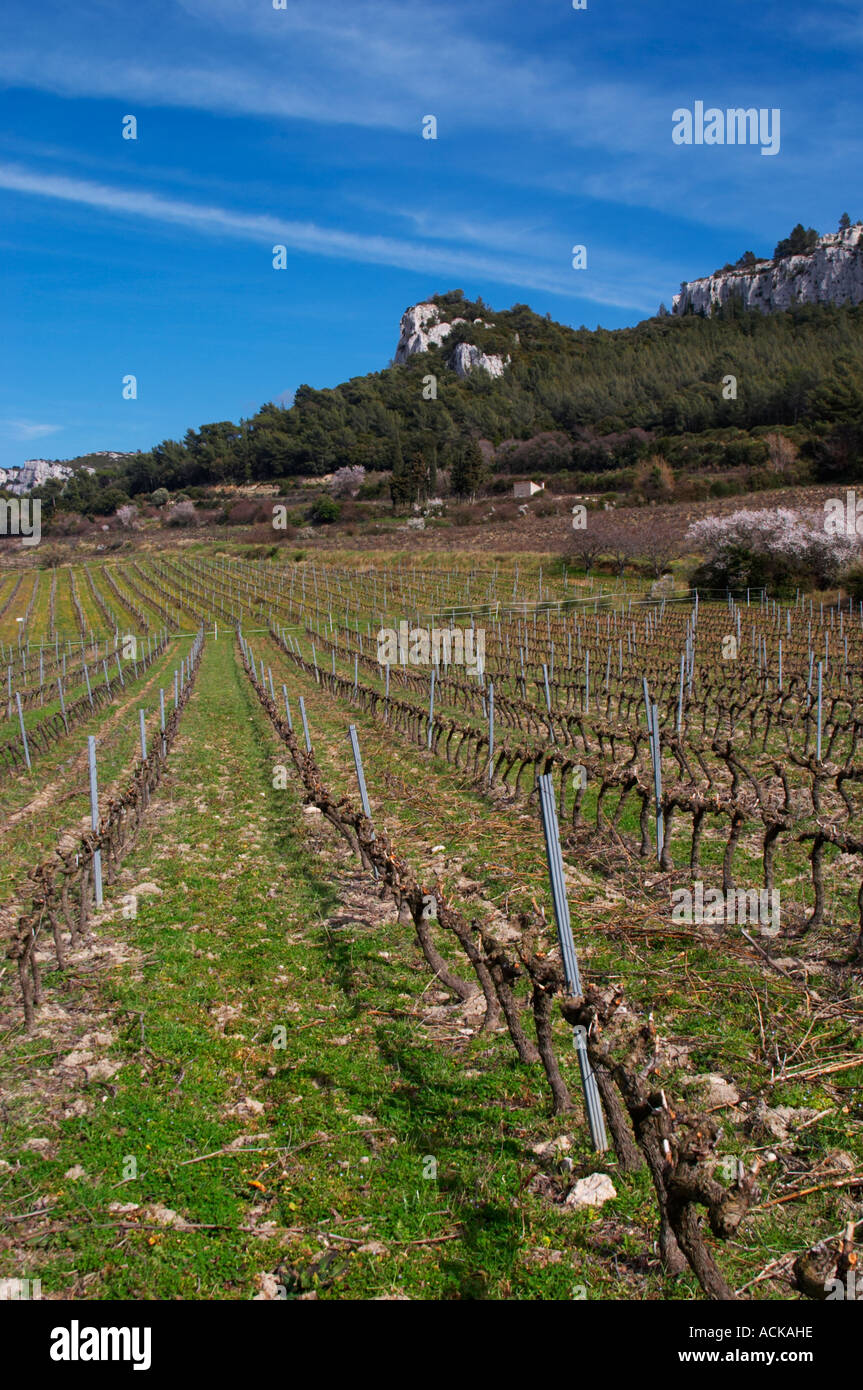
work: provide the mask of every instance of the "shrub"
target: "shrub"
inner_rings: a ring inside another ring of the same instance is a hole
[[[151,501],[154,506],[159,507],[163,507],[169,502],[169,494],[166,488],[160,487],[151,494]]]
[[[251,525],[259,519],[260,505],[250,499],[240,499],[232,504],[227,510],[226,522],[231,525]]]
[[[863,600],[863,561],[857,560],[846,568],[841,575],[841,582],[847,593],[856,603]]]
[[[78,512],[57,512],[51,517],[50,528],[51,532],[63,536],[71,536],[84,530],[86,525],[83,517]]]
[[[109,516],[115,513],[117,509],[129,502],[128,494],[122,489],[114,484],[100,490],[92,501],[88,504],[87,511],[91,514],[97,516]]]
[[[650,501],[668,501],[674,493],[675,483],[673,472],[666,460],[660,454],[655,454],[645,459],[637,466],[635,478],[635,490],[637,494]]]
[[[165,516],[165,524],[174,527],[187,527],[196,525],[198,521],[197,511],[193,503],[188,499],[172,506]]]
[[[795,442],[779,432],[770,432],[765,437],[765,442],[767,449],[770,466],[778,473],[786,473],[798,456],[799,450]]]
[[[389,473],[381,472],[367,477],[357,494],[358,500],[377,500],[389,497]]]
[[[350,522],[354,523],[363,521],[367,514],[367,509],[362,504],[358,505],[355,501],[349,499],[340,503],[340,518],[341,523]]]
[[[505,440],[496,451],[496,466],[512,473],[541,473],[568,469],[572,466],[573,454],[573,443],[563,431],[546,431],[523,441],[511,439]]]
[[[339,520],[341,509],[339,505],[332,497],[321,497],[313,504],[308,513],[309,519],[313,524],[331,524]]]

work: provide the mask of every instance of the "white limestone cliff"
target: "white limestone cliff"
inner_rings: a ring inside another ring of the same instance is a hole
[[[29,492],[50,480],[57,480],[65,483],[73,477],[74,470],[66,464],[38,459],[29,459],[21,466],[0,470],[0,485],[7,491],[21,495]],[[102,455],[116,460],[128,456],[101,450]],[[93,475],[96,469],[86,464],[80,471]]]
[[[500,377],[511,360],[508,354],[505,360],[499,354],[484,354],[480,348],[473,345],[459,342],[456,346],[450,359],[449,364],[459,377],[466,377],[474,368],[479,368],[487,372],[491,377]]]
[[[42,485],[50,479],[65,481],[72,476],[72,469],[65,465],[38,459],[31,459],[26,461],[21,468],[9,473],[9,480],[6,485],[8,491],[16,493],[24,493]]]
[[[395,365],[404,364],[412,354],[428,351],[430,346],[440,346],[449,335],[455,326],[468,322],[464,317],[457,317],[449,321],[441,320],[439,308],[435,303],[422,303],[410,307],[401,318],[400,334],[394,358]],[[480,348],[466,343],[458,343],[449,359],[448,364],[461,378],[478,367],[494,377],[500,377],[511,358],[503,359],[499,354],[484,354]],[[475,324],[485,326],[484,320],[474,319]]]
[[[433,303],[422,303],[409,308],[402,317],[400,325],[400,335],[394,359],[395,364],[402,364],[414,353],[427,351],[431,345],[439,346],[450,333],[454,325],[466,322],[464,318],[456,318],[450,322],[441,322],[438,306]]]
[[[672,312],[679,315],[689,311],[709,313],[737,297],[746,308],[770,312],[785,310],[799,304],[858,304],[863,302],[863,225],[858,223],[843,231],[827,234],[819,238],[812,252],[783,258],[779,261],[759,260],[753,266],[722,271],[686,283],[673,298]]]

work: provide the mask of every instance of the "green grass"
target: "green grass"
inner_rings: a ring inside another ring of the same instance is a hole
[[[304,845],[305,821],[294,792],[272,789],[275,749],[266,724],[227,641],[209,645],[155,816],[129,867],[129,882],[157,880],[163,894],[141,898],[135,922],[110,917],[101,932],[129,935],[142,963],[99,978],[100,1003],[117,1035],[109,1055],[123,1067],[110,1079],[74,1089],[89,1102],[86,1116],[33,1115],[18,1079],[3,1151],[20,1166],[2,1179],[6,1215],[31,1211],[39,1197],[51,1208],[43,1218],[21,1224],[18,1250],[0,1254],[1,1271],[42,1278],[44,1292],[102,1298],[248,1298],[255,1292],[259,1273],[274,1270],[290,1294],[314,1287],[320,1297],[568,1297],[583,1283],[590,1298],[614,1291],[614,1265],[592,1253],[601,1219],[562,1211],[525,1192],[529,1144],[564,1127],[548,1121],[543,1084],[535,1069],[521,1067],[503,1037],[465,1039],[458,1047],[428,1041],[411,1014],[419,986],[414,945],[391,915],[372,928],[327,925],[340,911],[336,863],[312,859]],[[614,1211],[630,1245],[644,1256],[652,1239],[652,1201],[646,1182],[629,1183]],[[220,1230],[120,1229],[110,1203],[168,1206],[186,1220]],[[25,1058],[45,1050],[46,1039],[18,1036],[6,1040],[3,1067],[11,1077]],[[74,966],[61,996],[73,1009],[92,999],[93,982]],[[641,1287],[646,1296],[691,1293],[686,1281],[669,1286],[655,1267]],[[243,1133],[260,1152],[186,1162],[223,1147]],[[244,1096],[263,1104],[263,1112],[245,1120],[228,1112]],[[263,1241],[246,1230],[252,1214],[277,1228]],[[51,1138],[50,1157],[20,1147],[35,1134]],[[227,1006],[238,1011],[221,1034],[212,1011]],[[592,1168],[583,1133],[577,1131],[573,1155]],[[121,1181],[130,1156],[139,1166],[135,1181]],[[77,1164],[86,1172],[78,1182],[63,1175]],[[359,1245],[375,1242],[386,1252],[362,1253]],[[272,1045],[278,1027],[285,1028],[283,1049]],[[327,1247],[339,1252],[318,1272]]]
[[[209,643],[165,778],[95,934],[103,947],[120,943],[134,954],[115,959],[77,952],[63,982],[46,972],[46,998],[34,1034],[24,1035],[10,1010],[0,1056],[0,1081],[5,1099],[0,1212],[7,1222],[0,1274],[42,1279],[43,1293],[56,1297],[247,1299],[270,1272],[291,1298],[568,1298],[699,1298],[694,1278],[666,1280],[655,1255],[656,1211],[648,1178],[622,1178],[613,1159],[592,1155],[581,1111],[553,1121],[541,1069],[518,1064],[507,1035],[467,1033],[458,1011],[423,1022],[436,991],[412,936],[321,818],[304,812],[287,752],[276,740],[220,621],[220,640]],[[654,1012],[660,1036],[688,1042],[691,1072],[719,1071],[769,1103],[837,1110],[798,1137],[782,1166],[765,1169],[764,1199],[841,1148],[861,1160],[858,1072],[771,1086],[770,1069],[781,1054],[811,1058],[852,1044],[846,1019],[854,1003],[833,980],[817,980],[826,1002],[812,1014],[800,989],[733,950],[663,932],[643,893],[629,903],[607,897],[607,878],[593,865],[571,893],[574,929],[585,975],[622,984],[634,1009]],[[318,760],[330,789],[357,797],[346,736],[349,719],[358,726],[374,816],[426,878],[434,845],[445,845],[443,880],[467,915],[487,901],[512,914],[535,898],[551,911],[538,815],[532,806],[492,806],[458,771],[330,696],[261,634],[252,640],[279,683],[305,696]],[[847,1217],[847,1194],[826,1191],[752,1216],[717,1257],[733,1285],[743,1284],[779,1254],[838,1231]],[[562,1132],[572,1136],[573,1177],[599,1169],[611,1173],[618,1195],[601,1213],[566,1211],[530,1190],[539,1166],[530,1146]],[[75,802],[45,808],[2,871],[14,887],[33,845],[46,846],[83,808],[83,784]],[[93,1031],[110,1035],[93,1052],[119,1069],[88,1082],[81,1066],[53,1068]],[[104,739],[105,779],[118,775],[135,756],[136,720]],[[725,1114],[720,1152],[750,1156],[758,1144]],[[558,1052],[574,1094],[578,1079],[568,1029],[557,1019]],[[134,920],[122,917],[122,895],[146,880],[162,892],[140,895]],[[160,1225],[158,1205],[197,1229]],[[288,764],[288,789],[274,787],[275,765]],[[679,1096],[688,1073],[669,1073],[670,1094]],[[14,985],[8,970],[0,985],[5,1010]],[[762,1284],[758,1297],[783,1297],[781,1285]],[[705,864],[713,864],[717,844],[705,835]],[[176,647],[148,676],[176,665]],[[583,872],[587,858],[572,849],[566,856]]]
[[[689,1070],[668,1073],[670,1093],[680,1099],[692,1073],[715,1072],[733,1078],[742,1095],[763,1095],[766,1104],[838,1109],[838,1113],[801,1135],[802,1152],[813,1169],[838,1147],[856,1156],[858,1168],[863,1168],[863,1136],[857,1113],[862,1068],[819,1080],[771,1085],[771,1072],[783,1055],[794,1057],[801,1048],[811,1062],[839,1047],[853,1047],[856,1034],[847,1021],[859,1012],[859,989],[852,984],[847,1009],[841,1006],[842,986],[818,976],[818,986],[831,1002],[821,1006],[815,1018],[803,992],[774,972],[754,966],[751,955],[718,942],[692,940],[686,944],[663,932],[661,913],[639,912],[646,934],[632,933],[626,903],[606,905],[604,877],[594,872],[594,883],[569,892],[574,931],[584,970],[592,980],[621,982],[632,1005],[646,1014],[653,1011],[661,1036],[685,1041],[691,1050]],[[333,698],[271,643],[258,639],[257,655],[272,667],[277,690],[284,679],[296,714],[297,696],[304,695],[317,760],[330,790],[357,798],[355,779],[345,754],[348,721],[358,728],[373,818],[392,835],[398,852],[408,854],[421,876],[427,870],[433,845],[444,844],[447,858],[457,855],[462,874],[481,884],[482,898],[512,913],[535,897],[552,917],[538,812],[525,814],[523,807],[492,808],[464,775],[364,713]],[[840,1229],[847,1204],[841,1196],[823,1192],[752,1221],[745,1239],[719,1252],[734,1281],[744,1282],[779,1252],[801,1248],[801,1230],[812,1236]],[[719,1152],[752,1155],[758,1145],[728,1120]],[[566,1027],[557,1020],[558,1052],[574,1093],[577,1089]],[[453,901],[469,915],[478,911],[476,899],[462,898],[449,871],[443,877]],[[768,1167],[762,1182],[766,1201],[779,1180],[787,1182],[784,1169]],[[565,860],[583,871],[581,858],[565,851]],[[804,945],[783,945],[783,953],[806,952]]]

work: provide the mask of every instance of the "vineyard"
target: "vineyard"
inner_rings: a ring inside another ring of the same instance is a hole
[[[778,600],[762,590],[724,595],[587,578],[529,557],[408,561],[401,557],[254,560],[202,546],[116,560],[0,571],[0,913],[4,945],[0,975],[0,1281],[40,1280],[43,1298],[815,1300],[854,1270],[863,1174],[863,991],[863,606],[840,594]]]

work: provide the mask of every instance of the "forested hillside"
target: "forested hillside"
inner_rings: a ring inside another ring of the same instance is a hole
[[[80,474],[68,488],[63,504],[89,511],[112,480],[111,502],[154,489],[320,475],[349,464],[388,470],[421,453],[432,472],[453,466],[473,439],[493,444],[495,471],[575,471],[592,474],[624,468],[659,449],[674,467],[692,471],[765,464],[764,430],[790,428],[814,478],[843,477],[853,471],[863,447],[863,307],[807,306],[771,316],[728,308],[713,317],[661,315],[620,331],[570,329],[519,304],[499,313],[454,291],[434,298],[444,318],[483,318],[487,326],[457,324],[444,343],[405,362],[322,391],[300,385],[290,409],[269,403],[246,421],[206,423],[95,475]],[[512,358],[501,379],[478,370],[461,379],[447,365],[455,344],[465,341]],[[436,399],[429,399],[428,376],[435,376]]]
[[[625,330],[572,330],[519,305],[494,315],[492,328],[458,325],[443,346],[415,356],[403,365],[353,379],[329,391],[300,386],[289,410],[270,404],[240,425],[222,421],[189,431],[183,441],[165,441],[133,463],[132,490],[210,482],[230,477],[255,479],[330,472],[338,466],[392,467],[399,454],[436,448],[439,466],[446,466],[467,436],[484,437],[498,446],[508,439],[525,440],[547,431],[563,432],[576,448],[561,447],[555,465],[595,468],[622,462],[594,439],[634,429],[672,434],[697,433],[725,427],[857,424],[863,412],[863,308],[812,306],[773,316],[727,313],[714,319],[657,317]],[[444,364],[457,341],[472,341],[487,351],[509,352],[513,361],[498,381],[479,371],[461,380]],[[447,316],[489,317],[489,306],[452,295],[436,298]],[[737,378],[737,399],[725,399],[721,382],[729,373]],[[423,377],[437,376],[437,400],[423,399]],[[626,461],[632,457],[632,443],[622,445]]]

